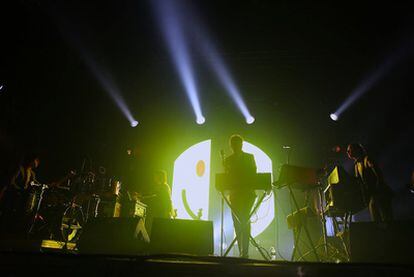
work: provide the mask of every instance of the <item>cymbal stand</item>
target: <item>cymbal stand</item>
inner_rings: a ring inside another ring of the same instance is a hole
[[[341,254],[348,262],[350,257],[348,248],[343,238],[343,235],[339,235],[340,240],[344,249],[345,253],[341,253],[341,251],[337,248],[328,243],[328,240],[326,224],[326,214],[324,204],[324,195],[322,187],[318,188],[320,207],[320,213],[319,213],[322,226],[322,235],[323,243],[316,246],[316,248],[323,247],[324,249],[324,261],[328,261],[335,256],[329,254],[329,249],[334,250],[337,254]],[[335,231],[335,235],[338,236],[339,225],[335,217],[332,217],[334,227]],[[348,213],[345,213],[343,221],[344,227],[344,234],[347,229]],[[309,251],[303,255],[298,259],[300,259],[308,255],[312,251]]]
[[[315,247],[315,249],[317,249],[321,247],[323,247],[324,255],[324,260],[320,261],[324,261],[328,259],[329,255],[329,251],[328,247],[330,247],[335,250],[337,250],[337,249],[328,243],[327,229],[326,226],[326,216],[324,207],[323,202],[324,204],[324,196],[322,187],[321,184],[318,188],[319,204],[320,202],[319,206],[320,212],[318,213],[320,217],[320,221],[322,225],[322,236],[323,242]],[[302,259],[303,258],[308,255],[311,251],[308,251],[308,252],[302,255],[298,260]]]
[[[350,252],[347,243],[344,238],[349,231],[349,225],[352,219],[352,213],[350,212],[345,212],[345,213],[342,219],[343,229],[342,233],[339,230],[339,224],[336,218],[337,217],[333,217],[333,221],[335,233],[335,235],[339,237],[342,245],[345,252],[346,260],[350,262]]]
[[[221,230],[220,237],[221,235],[220,242],[220,256],[223,256],[223,252],[224,234],[224,200],[225,196],[223,195],[222,194],[221,205]]]
[[[40,215],[39,213],[43,198],[43,197],[45,190],[49,187],[45,184],[36,184],[33,182],[30,184],[33,186],[41,187],[41,191],[39,196],[39,200],[37,202],[35,213],[32,219],[28,233],[30,235],[33,233],[35,224]]]
[[[328,257],[328,244],[327,237],[326,220],[323,202],[323,191],[321,187],[318,187],[319,198],[320,206],[320,214],[322,226],[323,243],[325,255],[325,257]]]

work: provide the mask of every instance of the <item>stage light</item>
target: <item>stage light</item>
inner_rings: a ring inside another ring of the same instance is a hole
[[[332,113],[331,115],[330,113],[330,117],[333,121],[337,121],[338,120],[338,116],[334,113]]]
[[[2,91],[4,87],[4,85],[0,85],[0,91]]]
[[[138,121],[135,120],[131,122],[131,127],[136,127],[138,125]]]
[[[197,124],[201,125],[205,123],[205,118],[203,116],[199,116],[201,117],[198,117],[196,121],[197,123]]]
[[[246,119],[246,123],[249,124],[249,125],[254,123],[255,119],[253,116],[248,117]]]

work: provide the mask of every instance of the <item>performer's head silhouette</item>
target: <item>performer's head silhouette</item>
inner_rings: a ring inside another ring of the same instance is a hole
[[[165,184],[167,183],[167,174],[165,170],[156,170],[154,173],[153,177],[154,183],[158,185]]]
[[[29,153],[25,155],[22,162],[24,167],[29,167],[33,169],[37,169],[35,168],[39,167],[40,161],[40,155],[36,153]]]
[[[230,137],[230,145],[234,153],[238,153],[242,152],[243,140],[243,139],[240,135],[236,134],[235,134]]]
[[[367,155],[366,151],[363,145],[359,143],[352,143],[348,145],[347,150],[347,154],[350,159],[355,160],[355,161],[360,159]]]

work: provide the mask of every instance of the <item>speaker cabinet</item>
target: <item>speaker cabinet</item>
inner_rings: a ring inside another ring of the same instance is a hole
[[[148,249],[149,242],[149,238],[145,228],[144,220],[140,217],[130,218],[95,218],[88,222],[87,222],[81,235],[78,243],[79,253],[84,254],[134,255],[145,254]]]
[[[397,263],[410,264],[414,263],[414,254],[413,256],[414,242],[413,238],[414,230],[414,221],[397,221],[395,222],[380,223],[370,222],[353,222],[350,226],[350,241],[351,261],[354,262],[381,263]]]
[[[154,218],[151,235],[150,252],[154,254],[180,254],[207,255],[213,254],[214,250],[213,239],[213,221],[191,220]]]

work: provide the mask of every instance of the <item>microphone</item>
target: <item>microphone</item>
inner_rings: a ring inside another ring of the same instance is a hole
[[[284,150],[288,150],[286,152],[287,156],[287,160],[286,161],[287,164],[290,164],[290,157],[292,150],[291,151],[291,146],[287,145],[283,145],[282,147]]]
[[[222,160],[223,166],[224,164],[225,158],[225,154],[223,149],[220,150],[220,155]]]

